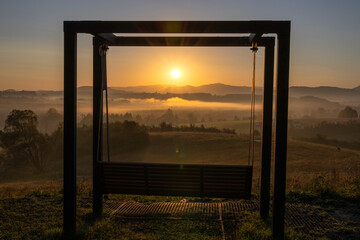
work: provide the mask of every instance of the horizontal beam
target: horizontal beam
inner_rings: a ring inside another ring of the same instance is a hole
[[[251,41],[250,43],[249,37],[115,37],[117,38],[102,37],[102,33],[98,35],[103,38],[107,42],[109,46],[154,46],[152,47],[161,46],[177,46],[188,47],[192,46],[197,47],[205,46],[214,47],[218,46],[221,47],[232,47],[247,46],[251,46]],[[258,40],[258,46],[274,45],[275,39],[274,37],[263,37]]]
[[[235,33],[282,33],[286,33],[290,32],[290,21],[64,21],[64,32],[87,33],[93,34],[104,33],[222,33],[226,34]]]
[[[95,34],[95,36],[97,36],[107,41],[108,43],[116,41],[117,36],[111,33],[101,33],[99,34]]]

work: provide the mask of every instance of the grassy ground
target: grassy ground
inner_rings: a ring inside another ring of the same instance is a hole
[[[339,151],[334,147],[319,144],[290,140],[288,146],[287,183],[287,203],[306,204],[316,207],[338,219],[339,223],[335,229],[328,229],[317,234],[325,239],[355,239],[354,234],[359,233],[359,224],[356,220],[358,216],[360,203],[360,152],[352,150],[343,149]],[[61,238],[62,216],[62,162],[58,161],[49,166],[48,172],[41,174],[34,174],[31,169],[20,169],[3,172],[0,181],[0,239],[57,239]],[[150,133],[150,145],[145,149],[136,153],[112,156],[113,160],[130,161],[186,163],[227,164],[247,164],[248,139],[243,136],[219,133],[188,133],[169,132],[165,133]],[[120,220],[114,221],[108,218],[95,222],[91,221],[91,205],[79,207],[78,232],[77,239],[223,239],[218,223],[192,219],[178,220],[158,219],[151,221],[131,220]],[[256,213],[248,212],[231,231],[233,239],[270,239],[271,233],[271,221],[261,221]],[[84,181],[79,180],[78,187],[79,197],[90,198],[92,193],[89,180],[91,173],[91,156],[80,156],[78,163],[78,175],[86,177]],[[256,144],[253,187],[253,200],[258,200],[260,167],[260,152],[261,142]],[[118,195],[118,200],[131,200],[139,202],[168,201],[180,201],[182,197],[156,197],[128,196]],[[287,230],[287,239],[311,239],[311,236],[305,234],[300,230],[289,226]],[[186,198],[190,201],[198,201],[199,199]],[[216,198],[209,201],[222,201]]]
[[[159,133],[151,133],[150,138],[150,145],[146,148],[135,153],[112,156],[113,161],[165,162],[170,163],[193,163],[216,164],[248,164],[248,137],[230,134],[218,133],[169,132]],[[288,152],[287,173],[289,177],[299,174],[303,175],[305,174],[330,173],[334,171],[339,172],[360,171],[360,163],[358,160],[360,157],[360,151],[356,151],[344,149],[340,152],[334,147],[306,142],[289,140],[288,147]],[[258,175],[260,171],[261,155],[261,142],[256,142],[255,149],[254,174]]]
[[[0,186],[0,239],[61,239],[62,225],[62,191],[61,182],[51,182],[44,184],[32,184],[26,187],[12,184]],[[103,219],[93,222],[91,216],[91,202],[86,201],[78,204],[78,217],[77,222],[78,228],[77,239],[214,239],[222,239],[223,235],[220,222],[215,219],[204,219],[200,214],[197,218],[181,219],[155,218],[151,219],[131,218],[110,218],[105,214]],[[301,209],[310,208],[318,211],[317,216],[323,216],[321,224],[328,221],[333,223],[324,229],[319,229],[310,233],[304,231],[296,225],[287,225],[286,230],[287,239],[348,239],[356,239],[357,234],[360,234],[360,223],[357,218],[360,214],[359,195],[354,198],[335,188],[332,194],[323,194],[323,189],[335,187],[329,182],[322,182],[317,185],[310,185],[303,189],[293,189],[287,193],[288,202],[299,203]],[[271,223],[270,219],[264,221],[259,218],[258,213],[245,211],[236,222],[224,222],[226,239],[271,239]],[[183,197],[163,197],[143,196],[118,195],[109,197],[120,202],[125,201],[135,201],[140,203],[159,202],[179,202]],[[78,199],[91,199],[91,183],[87,180],[78,182]],[[312,210],[304,213],[303,219],[310,218],[315,214]],[[195,202],[200,200],[195,198],[186,198],[190,202]],[[225,203],[220,199],[207,199],[207,201],[219,201]]]
[[[150,135],[150,145],[139,151],[126,154],[116,155],[111,155],[111,161],[171,163],[223,164],[248,164],[248,137],[240,135],[217,133],[175,132],[152,132]],[[300,178],[307,178],[320,174],[350,175],[359,174],[360,170],[360,151],[352,150],[344,148],[340,151],[336,150],[336,146],[330,146],[302,141],[288,140],[288,148],[287,175],[289,179]],[[0,174],[0,183],[19,181],[44,180],[54,180],[62,178],[62,158],[49,164],[47,171],[41,174],[35,172],[30,168],[24,168],[8,169]],[[87,156],[78,156],[77,170],[78,176],[91,176],[92,166],[91,147]],[[258,179],[260,175],[261,154],[261,142],[256,142],[255,149],[254,174],[254,179]]]

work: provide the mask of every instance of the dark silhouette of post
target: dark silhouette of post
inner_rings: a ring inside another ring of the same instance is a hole
[[[76,113],[77,85],[77,42],[77,34],[73,32],[65,32],[64,37],[64,151],[64,187],[64,201],[63,234],[66,239],[73,237],[76,231],[76,131],[77,127],[76,124],[77,120]]]
[[[103,146],[102,142],[103,134],[103,125],[102,127],[103,117],[103,95],[102,70],[101,57],[99,51],[100,47],[103,42],[98,37],[94,37],[93,40],[93,215],[95,219],[101,217],[102,213],[103,203],[103,199],[102,188],[100,180],[100,168],[98,162],[102,160]]]
[[[288,24],[288,29],[283,29],[286,31],[278,33],[278,51],[277,82],[276,87],[277,91],[276,102],[276,125],[275,162],[274,196],[273,207],[273,236],[276,240],[280,239],[280,240],[284,239],[285,194],[286,182],[286,171],[287,149],[288,106],[289,73],[290,40],[290,24]]]
[[[274,40],[270,38],[265,46],[264,77],[263,100],[263,110],[262,133],[262,151],[261,174],[261,183],[260,206],[260,216],[264,219],[269,216],[270,187],[271,160],[272,136],[272,122],[273,100],[273,86],[274,64]]]

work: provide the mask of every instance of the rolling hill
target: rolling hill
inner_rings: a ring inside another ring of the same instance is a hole
[[[245,86],[235,86],[218,83],[214,83],[216,84],[211,84],[198,86],[194,86],[188,85],[184,86],[162,85],[131,86],[127,87],[110,87],[114,90],[120,90],[128,92],[140,92],[153,93],[155,92],[164,94],[167,93],[175,93],[179,94],[186,93],[209,93],[215,95],[244,94],[250,94],[252,88]],[[297,86],[291,86],[289,92],[290,97],[298,98],[307,96],[311,96],[328,100],[333,102],[337,102],[344,105],[350,105],[357,106],[360,101],[360,86],[352,89],[343,88],[326,86],[315,87]],[[261,95],[263,91],[263,87],[256,87],[256,94]]]

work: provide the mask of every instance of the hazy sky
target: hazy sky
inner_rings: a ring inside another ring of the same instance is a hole
[[[358,45],[360,41],[360,0],[307,0],[243,1],[239,0],[227,1],[198,1],[194,0],[170,1],[91,1],[73,0],[69,1],[9,0],[1,0],[0,7],[0,89],[63,89],[63,35],[62,20],[292,20],[290,85],[318,86],[325,85],[351,88],[360,85],[360,49]],[[249,49],[226,48],[116,48],[109,51],[109,85],[170,84],[191,84],[195,85],[219,82],[236,85],[250,85],[251,55]],[[87,35],[79,35],[78,74],[78,85],[92,85],[91,37]],[[171,77],[170,73],[173,68],[178,68],[183,75],[175,82]],[[260,51],[257,58],[259,69],[263,67],[263,52]],[[259,70],[259,85],[262,76]]]

